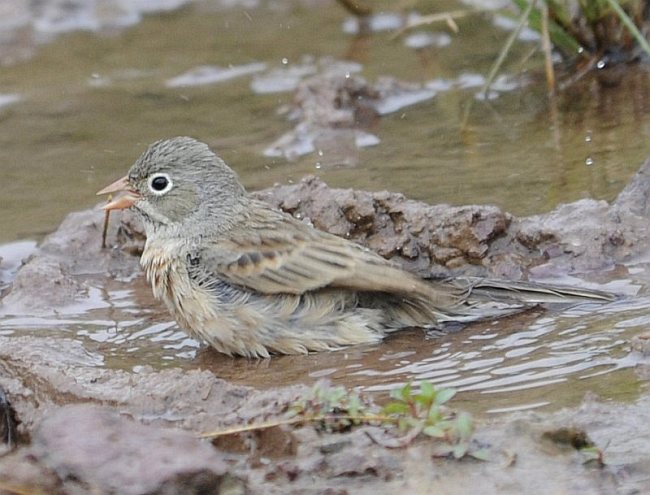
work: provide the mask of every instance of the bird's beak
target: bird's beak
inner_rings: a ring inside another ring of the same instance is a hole
[[[131,188],[128,180],[128,176],[124,176],[96,193],[98,195],[111,194],[120,192],[124,193],[119,195],[114,199],[102,207],[102,209],[107,210],[124,209],[129,208],[135,204],[141,197],[138,193]]]

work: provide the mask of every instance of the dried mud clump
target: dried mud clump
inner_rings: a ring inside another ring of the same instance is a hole
[[[477,267],[488,254],[492,243],[497,239],[505,235],[512,219],[510,215],[493,206],[475,206],[453,207],[446,205],[428,205],[405,198],[402,194],[387,192],[373,192],[332,189],[316,177],[308,177],[295,186],[280,186],[258,193],[258,197],[295,216],[312,222],[315,227],[350,239],[365,245],[387,258],[397,258],[409,268],[423,275],[445,275],[455,269],[462,267],[474,272],[482,271]]]

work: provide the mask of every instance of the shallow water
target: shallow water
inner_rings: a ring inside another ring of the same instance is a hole
[[[95,205],[94,192],[123,173],[150,141],[184,133],[208,141],[235,167],[250,190],[296,180],[312,172],[333,186],[402,191],[407,196],[431,202],[496,204],[518,215],[538,213],[583,197],[614,199],[648,154],[647,136],[650,131],[649,81],[645,71],[635,67],[620,87],[603,89],[591,79],[549,104],[543,80],[533,72],[524,74],[526,86],[500,92],[497,100],[474,100],[473,74],[485,74],[506,34],[478,15],[458,22],[462,31],[446,46],[414,50],[384,31],[362,40],[342,32],[346,13],[328,3],[279,3],[280,7],[224,9],[220,3],[198,2],[177,12],[147,16],[140,24],[125,30],[68,33],[36,48],[35,56],[0,70],[0,95],[12,95],[0,109],[0,160],[3,220],[0,241],[37,240],[55,228],[66,213]],[[79,339],[87,346],[92,364],[133,370],[145,365],[209,368],[225,379],[262,387],[328,378],[340,383],[382,393],[411,379],[425,379],[462,389],[459,401],[476,412],[577,404],[588,389],[610,398],[634,398],[640,389],[628,340],[648,326],[647,299],[638,299],[606,305],[528,313],[496,322],[476,324],[445,338],[428,338],[420,332],[397,333],[386,344],[323,354],[256,361],[228,358],[199,347],[173,324],[151,297],[143,279],[92,286],[92,306],[69,308],[52,317],[5,316],[0,322],[0,334],[49,332]],[[314,153],[292,161],[264,156],[262,151],[293,126],[276,110],[291,101],[291,92],[256,94],[251,87],[255,73],[308,65],[324,56],[344,58],[347,54],[363,65],[360,74],[369,79],[389,75],[439,88],[434,98],[383,117],[368,130],[380,139],[380,145],[353,151],[358,167],[326,167],[327,157]],[[201,65],[249,67],[251,74],[204,86],[180,87],[168,82]],[[517,75],[520,59],[533,45],[521,43],[505,70]],[[467,103],[473,102],[467,126],[461,127]]]
[[[87,365],[138,371],[144,366],[211,369],[217,376],[233,382],[262,388],[299,383],[313,383],[322,378],[384,396],[390,390],[407,382],[425,380],[460,390],[456,404],[475,413],[489,413],[534,408],[554,408],[578,404],[588,390],[608,399],[630,400],[638,396],[645,383],[634,374],[641,357],[630,348],[629,340],[650,325],[650,297],[641,296],[604,304],[587,304],[571,307],[535,308],[523,313],[495,321],[474,323],[444,336],[428,336],[421,330],[408,330],[391,335],[384,344],[354,347],[334,352],[299,356],[279,356],[264,360],[225,357],[191,339],[170,320],[165,309],[153,300],[143,276],[133,280],[115,281],[108,285],[90,285],[88,301],[81,305],[58,309],[55,316],[5,315],[0,321],[0,335],[48,334],[78,339],[88,351]],[[608,287],[622,291],[635,289],[615,284]]]
[[[316,173],[333,186],[395,190],[427,202],[494,203],[518,215],[551,210],[557,203],[585,197],[613,199],[648,153],[644,138],[650,121],[647,75],[640,71],[632,72],[620,88],[602,89],[592,80],[557,100],[557,113],[546,99],[546,87],[538,75],[522,73],[530,82],[524,89],[505,92],[496,100],[474,101],[467,126],[461,129],[465,108],[478,90],[476,86],[439,91],[435,98],[386,116],[369,129],[382,144],[357,151],[357,168],[317,168],[328,158],[312,154],[293,162],[263,156],[262,151],[293,126],[276,110],[291,101],[291,93],[254,94],[251,75],[208,86],[167,87],[166,82],[201,65],[240,66],[263,62],[270,70],[304,64],[304,56],[342,58],[350,54],[363,65],[362,75],[372,80],[383,75],[443,87],[451,80],[461,85],[476,84],[476,74],[485,74],[506,34],[478,16],[459,21],[461,30],[446,47],[417,51],[390,39],[391,31],[358,41],[342,32],[346,14],[340,9],[316,2],[308,8],[219,9],[212,3],[199,3],[176,12],[146,17],[139,25],[122,31],[97,34],[82,31],[61,35],[55,41],[37,48],[34,57],[0,70],[0,93],[21,98],[0,108],[0,156],[3,190],[0,200],[4,214],[0,242],[36,238],[54,229],[66,213],[96,204],[95,191],[124,172],[150,142],[163,137],[188,134],[209,142],[237,169],[246,185],[253,189],[298,180],[308,173]],[[532,46],[522,42],[511,57],[514,62]],[[512,61],[504,70],[517,76],[518,65]]]

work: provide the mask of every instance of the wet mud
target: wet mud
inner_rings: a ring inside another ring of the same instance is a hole
[[[520,413],[478,426],[473,442],[490,453],[486,462],[469,459],[458,461],[441,458],[436,440],[417,440],[399,448],[387,448],[380,440],[389,434],[380,426],[364,426],[337,433],[326,433],[309,424],[301,426],[275,426],[220,437],[215,442],[198,438],[203,434],[242,425],[269,422],[281,417],[306,391],[303,387],[277,388],[268,392],[233,386],[206,371],[121,373],[92,370],[83,361],[83,350],[67,342],[46,342],[70,355],[77,352],[75,362],[62,363],[32,349],[34,342],[6,338],[1,344],[3,362],[13,355],[12,370],[29,359],[29,370],[24,365],[20,378],[2,380],[19,406],[18,416],[39,420],[21,425],[31,442],[24,437],[19,448],[0,457],[0,493],[108,493],[149,494],[193,493],[303,493],[307,494],[356,493],[391,493],[399,489],[425,494],[433,490],[451,494],[474,493],[478,485],[485,494],[520,493],[645,493],[648,487],[649,440],[646,426],[650,409],[647,395],[632,405],[605,403],[590,395],[579,408],[550,414]],[[596,458],[581,449],[586,445],[593,446]]]

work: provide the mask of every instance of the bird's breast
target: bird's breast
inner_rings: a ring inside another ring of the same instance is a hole
[[[207,321],[215,320],[216,302],[214,295],[195,284],[188,272],[188,264],[183,243],[172,241],[162,242],[158,241],[150,242],[148,240],[141,258],[141,264],[151,285],[154,297],[164,302],[178,323],[190,333],[200,335]]]
[[[179,246],[173,245],[176,243],[159,243],[147,242],[140,261],[143,268],[151,285],[154,296],[166,302],[172,294],[178,278],[183,276],[183,270],[181,270],[180,261],[175,254],[178,252]]]

